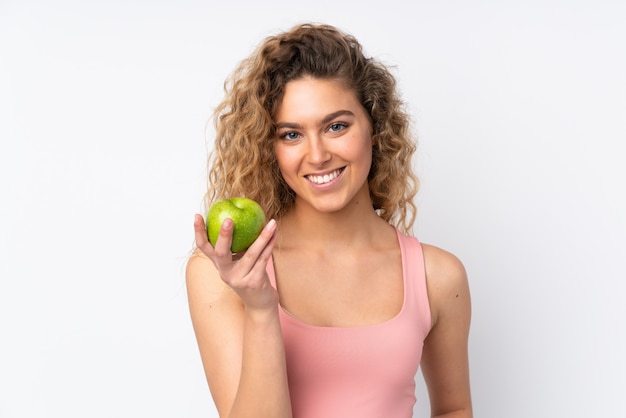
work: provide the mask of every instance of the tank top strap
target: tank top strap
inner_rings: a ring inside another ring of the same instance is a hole
[[[405,310],[413,313],[417,313],[417,317],[423,320],[422,326],[424,330],[429,330],[431,326],[431,317],[430,306],[428,298],[427,284],[423,251],[419,240],[415,237],[407,235],[396,229],[399,243],[402,255],[405,295]]]

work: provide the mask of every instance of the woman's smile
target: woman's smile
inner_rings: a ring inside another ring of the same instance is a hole
[[[325,174],[310,174],[305,176],[308,180],[316,185],[326,185],[332,182],[339,177],[342,173],[345,167],[340,168]]]

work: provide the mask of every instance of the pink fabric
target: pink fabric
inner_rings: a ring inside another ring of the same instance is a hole
[[[431,325],[431,317],[427,293],[423,256],[421,246],[416,238],[407,236],[397,231],[402,257],[404,288],[404,300],[402,309],[395,317],[385,322],[370,326],[341,328],[313,326],[300,321],[281,309],[279,313],[285,346],[290,392],[294,418],[409,418],[413,416],[413,407],[415,403],[415,377],[421,359],[423,344]],[[271,259],[267,268],[271,283],[275,285],[275,272]]]

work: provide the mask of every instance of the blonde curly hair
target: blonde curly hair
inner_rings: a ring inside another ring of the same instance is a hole
[[[410,120],[396,89],[396,80],[385,65],[375,60],[364,56],[361,45],[354,37],[328,25],[307,23],[299,25],[283,33],[267,37],[251,56],[241,62],[224,84],[225,98],[214,110],[215,142],[208,161],[208,190],[204,199],[205,208],[218,199],[239,196],[245,196],[258,202],[268,217],[278,219],[293,207],[295,195],[282,177],[274,152],[275,133],[274,114],[283,97],[285,85],[290,81],[307,76],[322,79],[334,79],[344,82],[354,90],[359,100],[371,118],[373,130],[373,158],[368,180],[373,207],[381,217],[404,232],[410,232],[415,221],[416,209],[413,199],[418,190],[419,182],[412,169],[411,159],[417,147],[410,131]]]

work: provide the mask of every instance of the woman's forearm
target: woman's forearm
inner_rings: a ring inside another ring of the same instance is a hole
[[[242,367],[239,385],[232,409],[229,418],[252,417],[291,418],[292,414],[288,386],[284,346],[278,314],[278,308],[270,311],[245,311],[244,316],[244,330],[242,358]]]

